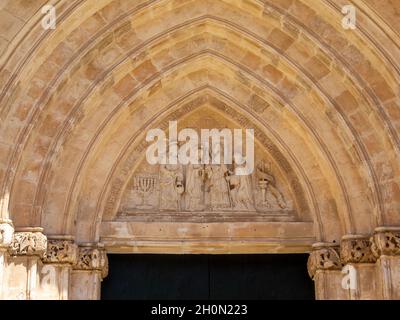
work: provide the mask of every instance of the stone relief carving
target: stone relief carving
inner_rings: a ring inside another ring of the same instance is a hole
[[[13,240],[9,249],[9,253],[12,255],[26,255],[31,256],[36,255],[41,257],[45,257],[47,248],[47,237],[40,232],[15,232]]]
[[[160,209],[163,210],[174,210],[172,211],[181,210],[182,205],[181,202],[182,195],[184,191],[183,172],[183,167],[180,165],[160,165]]]
[[[375,257],[379,257],[382,255],[387,255],[391,256],[396,255],[400,255],[400,229],[396,228],[390,229],[383,228],[378,230],[377,230],[373,237],[372,236],[370,240],[372,243],[371,249]]]
[[[340,256],[342,260],[343,264],[354,263],[372,263],[376,261],[376,259],[373,254],[371,248],[371,241],[367,238],[360,238],[356,239],[342,239],[340,250]]]
[[[235,169],[241,166],[235,163],[231,165],[219,164],[190,164],[185,166],[181,165],[158,165],[158,175],[153,173],[139,173],[133,176],[126,191],[121,210],[123,212],[232,212],[263,212],[291,210],[284,198],[283,194],[278,188],[274,176],[266,166],[264,162],[260,162],[254,173],[247,176],[235,175]]]
[[[78,254],[77,246],[72,241],[66,240],[48,240],[47,245],[47,250],[45,258],[42,260],[46,263],[65,263],[74,264],[77,262]]]
[[[168,129],[168,122],[175,119],[179,119],[196,109],[199,105],[203,105],[208,100],[217,110],[222,112],[235,121],[241,126],[245,128],[255,128],[255,137],[275,159],[279,162],[280,166],[290,178],[291,187],[295,192],[296,202],[300,210],[308,213],[310,209],[307,203],[303,189],[293,170],[287,160],[267,136],[252,122],[244,116],[240,115],[237,110],[215,99],[211,96],[204,96],[197,99],[200,101],[195,101],[182,105],[176,110],[170,113],[168,117],[159,123],[158,127],[164,130]],[[111,190],[107,200],[104,212],[106,216],[111,215],[117,210],[118,204],[118,200],[122,197],[121,193],[126,191],[122,189],[126,176],[145,150],[147,146],[147,142],[143,141],[133,147],[129,155],[124,161],[120,169],[114,178],[111,185]],[[265,211],[274,210],[273,208],[257,208],[257,211]],[[136,209],[130,202],[128,209]],[[287,211],[291,208],[285,208]]]
[[[307,263],[308,273],[313,280],[317,270],[341,270],[342,266],[341,260],[339,254],[339,247],[330,245],[326,246],[319,245],[319,246],[314,248],[310,255]]]
[[[79,270],[94,271],[96,270],[101,271],[102,277],[105,278],[108,274],[108,260],[106,252],[104,249],[95,248],[91,247],[80,247],[79,250],[77,263],[73,266],[74,270]]]
[[[158,180],[157,176],[147,175],[133,176],[133,182],[129,197],[131,202],[133,203],[136,208],[143,209],[151,209],[157,206],[157,200],[154,194],[155,190],[156,191]]]
[[[9,247],[12,242],[13,238],[14,230],[13,226],[9,223],[5,222],[7,223],[0,223],[0,248],[3,247]]]
[[[205,166],[201,164],[191,164],[187,166],[186,173],[186,193],[187,195],[186,210],[191,211],[200,211],[204,210],[205,206],[205,193],[204,195],[205,182],[207,178],[207,175],[205,170]]]
[[[226,209],[231,208],[232,205],[230,197],[229,185],[226,178],[228,175],[229,170],[227,169],[226,165],[222,164],[223,165],[209,165],[206,167],[207,181],[207,204],[211,211],[225,210]]]
[[[271,197],[267,196],[270,194],[276,201],[280,208],[285,209],[286,207],[286,203],[282,194],[276,187],[275,180],[274,176],[270,173],[271,169],[267,169],[267,167],[264,161],[261,161],[256,168],[257,172],[258,185],[261,191],[262,206],[263,205],[267,207],[271,207]]]
[[[249,176],[235,175],[234,172],[236,171],[229,171],[227,178],[229,185],[230,193],[231,207],[235,210],[239,210],[239,211],[243,210],[248,211],[246,210],[255,211],[254,199],[252,193],[251,183],[251,179]],[[234,169],[238,169],[242,166],[234,163]]]

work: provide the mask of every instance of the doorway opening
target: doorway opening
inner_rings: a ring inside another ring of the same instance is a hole
[[[106,300],[115,299],[129,299],[142,300],[149,299],[172,300],[192,300],[196,299],[207,300],[233,300],[237,299],[252,300],[275,299],[314,299],[314,285],[307,273],[307,254],[221,255],[171,255],[149,254],[116,255],[110,254],[109,259],[110,274],[104,281],[102,285],[102,299]]]

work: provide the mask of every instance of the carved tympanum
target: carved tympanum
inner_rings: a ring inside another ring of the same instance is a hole
[[[313,279],[318,269],[319,270],[340,270],[342,267],[342,265],[339,254],[339,247],[337,246],[328,245],[324,246],[319,244],[318,246],[314,246],[313,250],[310,254],[307,264],[308,272],[311,278]]]
[[[373,254],[371,248],[372,243],[368,238],[358,237],[359,238],[354,237],[350,238],[343,238],[341,243],[340,252],[340,256],[342,260],[343,264],[354,263],[372,263],[376,261],[376,259]]]
[[[14,235],[13,240],[9,249],[9,253],[12,255],[21,255],[36,256],[45,257],[47,248],[47,238],[43,233],[35,231],[26,231],[22,232],[16,232]]]

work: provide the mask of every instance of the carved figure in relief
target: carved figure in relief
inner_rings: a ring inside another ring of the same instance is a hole
[[[270,206],[267,199],[267,192],[270,192],[276,200],[280,208],[284,209],[286,208],[286,204],[282,194],[276,187],[275,183],[275,179],[270,173],[270,169],[267,169],[265,162],[261,161],[257,167],[257,172],[258,184],[262,192],[262,199],[264,204]]]
[[[229,190],[229,184],[227,178],[229,171],[226,165],[222,163],[223,164],[214,164],[206,166],[206,173],[208,181],[209,203],[210,210],[214,210],[231,208],[231,202]]]
[[[160,165],[160,210],[172,210],[176,211],[181,209],[181,197],[184,191],[183,174],[182,165],[166,165]]]
[[[202,149],[199,149],[199,155],[198,153],[199,160],[199,164],[191,164],[187,166],[186,173],[186,187],[185,191],[186,193],[186,210],[191,211],[199,211],[203,210],[205,206],[204,191],[204,180],[206,176],[205,169],[204,165],[201,162],[201,155]]]
[[[255,210],[253,201],[251,183],[250,176],[240,175],[235,175],[235,172],[230,172],[231,175],[227,177],[230,187],[230,191],[233,209],[236,210]],[[234,166],[235,170],[244,166],[239,164],[234,161]]]

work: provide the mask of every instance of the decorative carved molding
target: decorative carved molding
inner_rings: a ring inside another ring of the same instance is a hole
[[[108,260],[106,252],[103,248],[96,247],[90,246],[83,246],[79,248],[78,259],[76,263],[73,267],[74,270],[97,271],[101,271],[102,278],[105,278],[108,274]]]
[[[351,236],[346,236],[342,238],[340,249],[340,254],[341,260],[343,264],[354,263],[372,263],[376,262],[376,259],[372,252],[371,247],[372,243],[368,237],[353,235],[349,235]]]
[[[375,233],[371,239],[372,245],[371,249],[375,257],[379,258],[382,255],[394,256],[395,255],[400,255],[400,228],[396,227],[382,227],[375,229]]]
[[[13,240],[14,230],[13,226],[11,222],[12,221],[0,220],[0,248],[6,248],[10,246]]]
[[[14,233],[13,240],[9,249],[10,255],[15,255],[38,256],[43,258],[46,254],[47,246],[47,240],[46,236],[42,233],[43,229],[41,228],[26,228]]]
[[[76,264],[78,257],[78,248],[76,244],[72,240],[66,239],[48,239],[47,248],[47,252],[45,258],[42,260],[46,263],[63,264]]]
[[[311,278],[314,279],[315,273],[316,275],[317,270],[341,270],[342,266],[339,254],[339,246],[329,243],[318,243],[313,245],[313,250],[310,254],[307,264],[308,272]]]

